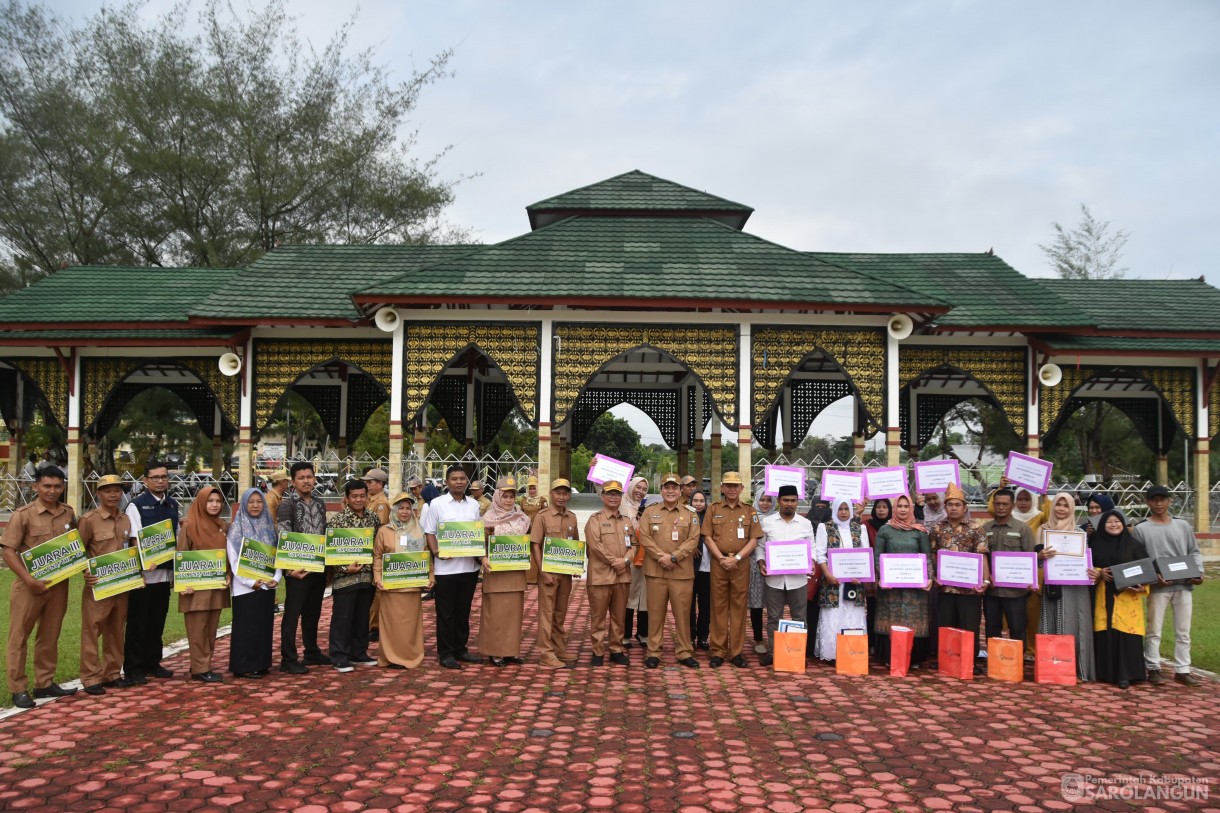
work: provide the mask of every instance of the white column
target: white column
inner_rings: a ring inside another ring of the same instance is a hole
[[[251,487],[253,481],[252,452],[252,426],[254,418],[253,388],[254,366],[254,341],[251,337],[246,343],[243,355],[242,380],[239,427],[238,450],[238,494]]]
[[[67,439],[67,481],[68,501],[75,511],[78,517],[84,512],[84,492],[82,480],[82,457],[80,433],[81,411],[81,359],[78,352],[74,352],[69,358],[69,387]]]
[[[537,394],[536,408],[538,417],[538,469],[539,489],[541,493],[548,493],[551,476],[551,395],[553,387],[553,319],[544,317],[541,324],[540,335],[540,384]]]
[[[1027,407],[1026,424],[1026,437],[1027,447],[1026,454],[1033,457],[1041,457],[1040,434],[1040,388],[1034,351],[1031,346],[1027,351],[1027,386],[1032,394]]]
[[[388,452],[389,478],[388,489],[392,498],[403,490],[403,461],[404,441],[402,423],[403,375],[405,331],[401,318],[397,323],[392,336],[392,356],[391,387],[389,407],[389,443]]]
[[[212,433],[213,448],[212,453],[212,476],[214,480],[218,481],[224,469],[223,462],[223,445],[221,436],[223,423],[222,414],[219,401],[215,399]]]
[[[1210,511],[1209,500],[1210,478],[1209,464],[1210,454],[1210,435],[1209,406],[1204,399],[1208,376],[1208,360],[1200,359],[1196,366],[1196,446],[1194,451],[1195,483],[1195,527],[1197,532],[1205,533],[1210,531]]]
[[[739,377],[738,400],[739,429],[738,436],[738,471],[745,485],[741,498],[748,501],[751,497],[752,464],[752,405],[751,358],[752,343],[751,336],[751,324],[747,321],[743,321],[740,328],[739,343]]]
[[[902,440],[899,422],[899,395],[900,391],[899,370],[899,341],[886,332],[887,348],[886,359],[884,419],[886,423],[885,439],[886,449],[885,457],[887,466],[899,466]]]

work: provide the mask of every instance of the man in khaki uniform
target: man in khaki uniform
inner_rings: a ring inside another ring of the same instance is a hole
[[[385,487],[388,481],[388,474],[380,468],[371,468],[363,474],[362,479],[367,486],[368,498],[365,508],[376,515],[382,527],[389,524],[392,509],[385,492]],[[374,591],[373,599],[369,610],[370,614],[368,632],[370,642],[375,642],[379,640],[379,619],[380,591]]]
[[[92,588],[98,579],[85,572],[81,608],[81,636],[80,679],[86,693],[92,695],[104,695],[106,687],[135,685],[120,677],[124,654],[124,633],[127,611],[128,597],[126,593],[99,600],[94,599]],[[98,479],[96,490],[99,507],[82,516],[78,525],[81,541],[89,558],[120,551],[133,536],[130,519],[118,509],[123,493],[122,479],[117,475],[104,475]],[[99,635],[102,640],[102,659],[99,663]]]
[[[593,652],[592,666],[600,666],[604,664],[607,610],[610,615],[610,633],[609,646],[611,663],[629,666],[630,660],[623,650],[624,622],[631,577],[629,566],[635,552],[630,543],[634,536],[634,525],[631,519],[620,512],[623,490],[622,483],[609,479],[602,486],[601,498],[604,508],[590,516],[585,527],[585,539],[588,558],[588,577],[587,592],[590,610],[590,632]]]
[[[265,510],[272,519],[277,515],[279,505],[291,484],[291,479],[286,469],[281,469],[271,473],[267,478],[269,488],[264,496]]]
[[[26,668],[28,639],[37,625],[34,660],[35,676],[34,698],[62,697],[73,694],[76,690],[66,690],[53,682],[57,661],[57,646],[68,597],[68,579],[51,586],[30,576],[20,553],[68,532],[76,525],[72,507],[58,502],[64,490],[65,479],[62,470],[52,465],[37,470],[33,487],[37,500],[14,511],[0,539],[3,561],[14,575],[10,596],[10,609],[7,648],[7,677],[14,707],[31,709],[35,704],[28,691]]]
[[[711,605],[710,646],[712,667],[719,667],[727,658],[734,666],[743,667],[747,665],[742,654],[747,623],[747,606],[752,552],[764,534],[755,509],[739,500],[743,487],[743,482],[738,472],[726,472],[721,487],[722,499],[707,506],[701,531],[712,559],[710,586]]]
[[[538,595],[538,648],[541,665],[553,668],[571,667],[577,659],[567,653],[565,624],[572,588],[572,575],[539,572]],[[551,482],[550,505],[535,515],[531,524],[531,549],[533,562],[541,570],[543,541],[547,537],[574,540],[579,539],[576,515],[566,509],[571,493],[570,481],[558,477]]]
[[[647,505],[639,521],[639,538],[645,552],[644,563],[650,619],[646,667],[652,669],[659,667],[663,641],[665,609],[670,606],[674,625],[675,653],[679,664],[692,668],[700,666],[693,656],[689,619],[694,579],[694,554],[699,545],[700,533],[697,515],[679,502],[681,492],[680,479],[671,472],[662,478],[661,493],[664,502]]]
[[[697,489],[697,482],[696,478],[690,475],[682,476],[681,483],[681,494],[680,503],[685,506],[689,505],[692,496]]]

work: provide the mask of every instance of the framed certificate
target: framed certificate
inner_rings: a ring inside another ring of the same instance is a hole
[[[992,580],[995,587],[1025,588],[1036,586],[1037,580],[1037,553],[1031,552],[1009,551],[992,551]]]
[[[857,581],[862,582],[875,582],[875,577],[872,548],[832,548],[827,551],[827,558],[831,575],[841,582]]]
[[[1046,549],[1055,551],[1058,556],[1068,556],[1083,557],[1087,548],[1087,538],[1085,532],[1075,531],[1064,532],[1058,531],[1045,531],[1043,541]]]
[[[943,585],[971,589],[976,589],[982,586],[982,579],[984,558],[982,554],[945,550],[938,550],[937,555],[937,582]]]
[[[928,585],[927,557],[921,553],[913,554],[879,554],[880,575],[879,586],[883,588],[922,588]]]

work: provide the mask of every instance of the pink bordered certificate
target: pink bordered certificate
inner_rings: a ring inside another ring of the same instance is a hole
[[[880,578],[879,586],[883,588],[921,588],[928,586],[928,566],[927,555],[920,553],[909,554],[880,554],[879,559]]]
[[[768,575],[785,575],[789,574],[806,575],[812,572],[812,564],[811,543],[807,540],[793,540],[789,541],[768,541],[765,545],[765,561]]]
[[[875,582],[875,575],[873,557],[874,552],[872,548],[832,548],[827,551],[827,558],[831,575],[841,582]]]
[[[937,582],[942,585],[971,589],[976,589],[982,586],[984,557],[982,554],[947,550],[938,550],[937,555]]]

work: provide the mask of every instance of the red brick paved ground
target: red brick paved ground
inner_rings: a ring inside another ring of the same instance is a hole
[[[831,809],[843,813],[876,810],[1126,810],[1125,800],[1068,805],[1061,796],[1061,774],[1071,771],[1104,776],[1169,773],[1211,782],[1211,801],[1156,802],[1162,810],[1220,809],[1220,687],[1137,687],[1126,693],[1109,686],[1054,687],[959,681],[920,671],[900,680],[876,671],[868,677],[840,677],[820,664],[801,677],[758,668],[684,669],[644,670],[638,648],[631,667],[590,668],[583,590],[573,592],[582,599],[571,621],[582,658],[577,669],[468,667],[459,673],[442,670],[431,657],[419,671],[357,670],[346,675],[316,668],[302,678],[274,672],[263,681],[207,686],[178,678],[94,698],[82,694],[0,721],[0,810],[252,811],[290,809],[313,811],[485,809],[498,811],[614,809],[618,811]],[[227,664],[227,638],[218,644],[217,669]],[[184,653],[167,662],[181,676],[185,669]],[[527,628],[527,657],[533,655],[533,621]],[[532,587],[527,599],[527,618],[535,607]],[[429,602],[426,639],[433,642]]]

